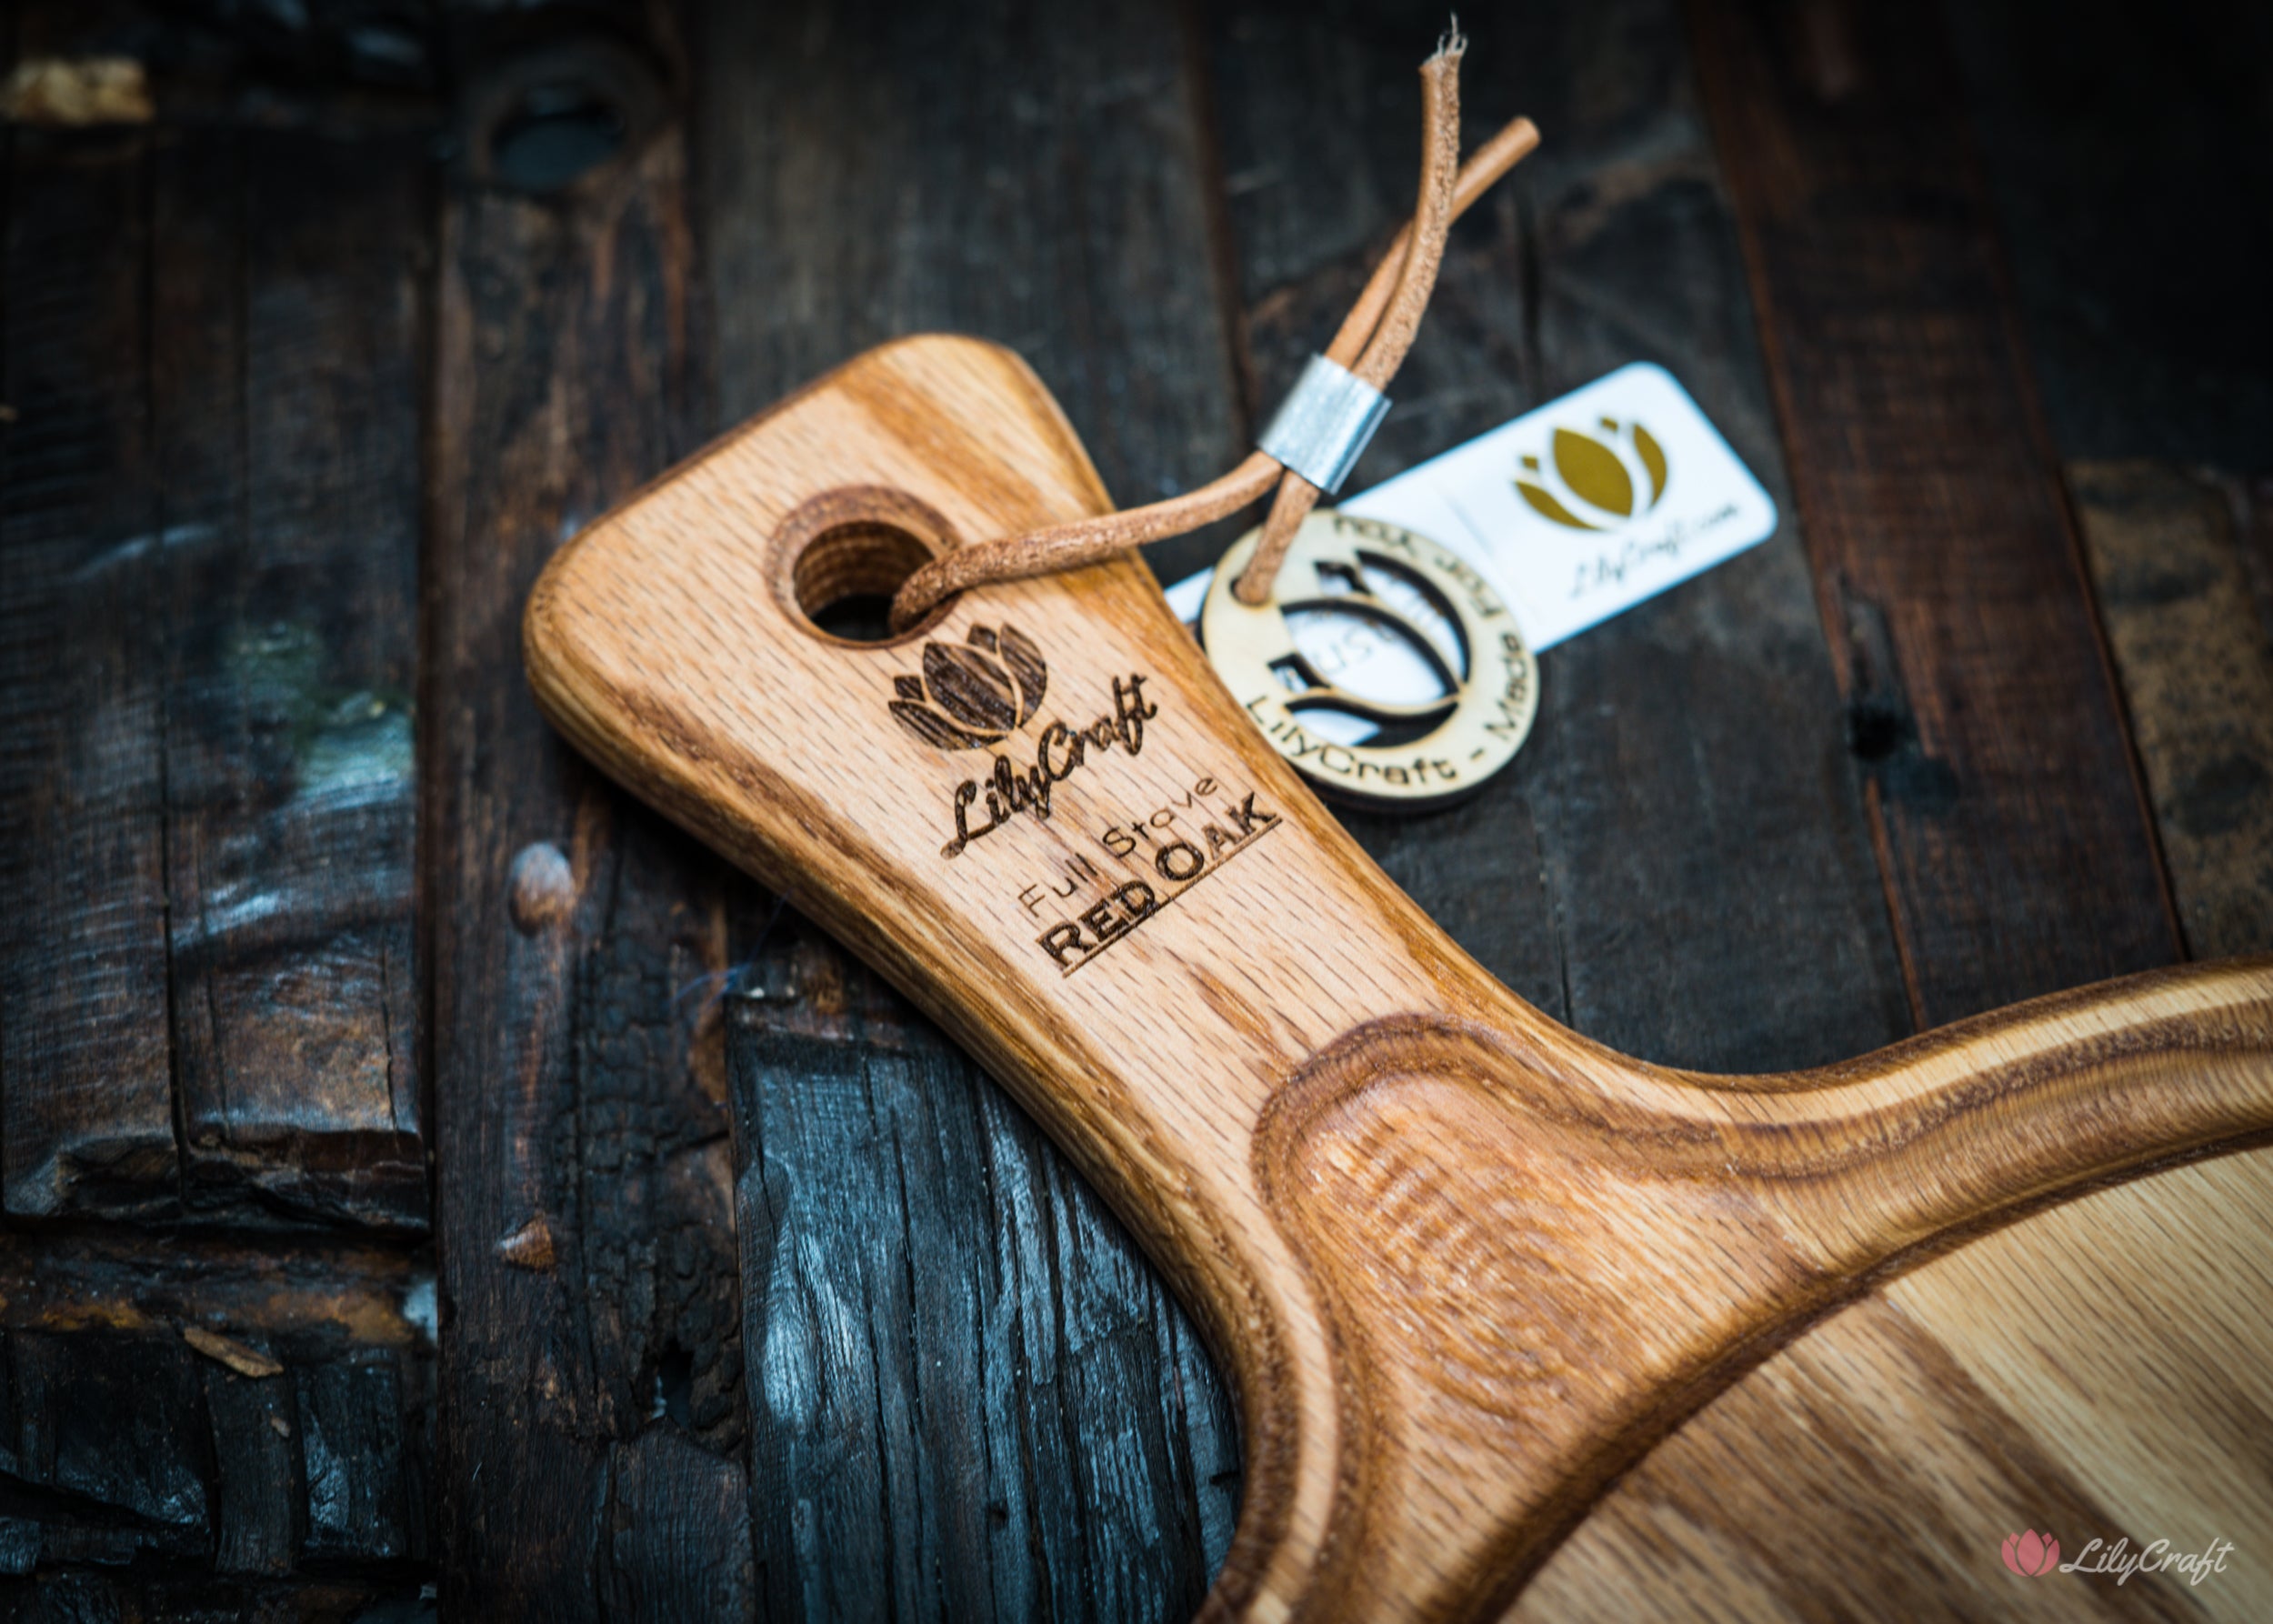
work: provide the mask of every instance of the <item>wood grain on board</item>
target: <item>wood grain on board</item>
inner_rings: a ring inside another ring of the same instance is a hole
[[[2031,1202],[2273,1127],[2273,958],[2158,973],[2026,1004],[1832,1068],[1743,1078],[1678,1072],[1628,1059],[1540,1016],[1466,957],[1360,851],[1267,746],[1133,560],[971,592],[902,637],[864,644],[821,632],[800,596],[799,556],[810,542],[878,548],[1013,532],[1100,511],[1106,499],[1063,416],[1013,353],[965,337],[915,337],[873,350],[711,447],[579,536],[536,583],[525,622],[531,681],[548,717],[630,789],[800,903],[969,1048],[1086,1169],[1182,1288],[1238,1379],[1247,1498],[1212,1605],[1264,1617],[1467,1619],[1503,1607],[1611,1476],[1775,1343],[1888,1268]],[[1021,698],[976,757],[898,713],[939,698],[950,646],[1006,660]],[[1128,811],[1159,802],[1170,819],[1139,844]],[[991,757],[995,792],[964,779]]]
[[[170,978],[187,1198],[195,1208],[233,1201],[420,1234],[427,1225],[412,898],[416,804],[413,772],[419,290],[427,226],[414,143],[377,141],[354,150],[250,133],[170,147],[158,154],[153,373],[162,515],[151,557],[162,573],[173,644],[165,714]]]
[[[696,848],[621,799],[539,723],[518,670],[516,620],[531,581],[560,540],[687,448],[700,398],[683,131],[671,122],[632,132],[624,161],[537,195],[513,187],[489,128],[446,193],[437,299],[426,776],[435,920],[438,1239],[443,1320],[437,1474],[446,1609],[501,1619],[583,1619],[643,1605],[650,1616],[735,1614],[752,1605],[722,1015],[716,995],[746,889]],[[531,82],[615,83],[641,70],[616,45],[589,39],[556,54],[504,57],[467,94],[471,105],[504,119]]]
[[[2252,1537],[2266,1517],[2261,1459],[2238,1440],[2262,1428],[2268,1391],[2263,1251],[2253,1232],[2273,1216],[2251,1158],[2229,1158],[2080,1200],[1972,1243],[1834,1317],[1764,1365],[1657,1449],[1562,1546],[1509,1617],[1527,1620],[1875,1618],[2245,1620],[2264,1616],[2269,1566]],[[2016,1577],[1999,1559],[2003,1539],[2032,1528],[2060,1540],[2062,1561],[2081,1559],[2091,1539],[2139,1550],[2159,1538],[2187,1554],[2235,1540],[2221,1571],[2191,1587],[2178,1575]],[[2153,1204],[2117,1201],[2148,1186],[2166,1187]],[[1736,1440],[1776,1451],[1772,1473]]]

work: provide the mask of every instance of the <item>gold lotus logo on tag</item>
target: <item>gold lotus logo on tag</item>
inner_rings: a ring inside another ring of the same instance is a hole
[[[1661,445],[1641,423],[1604,416],[1594,433],[1558,427],[1552,433],[1549,467],[1537,455],[1522,455],[1516,487],[1526,503],[1541,516],[1562,527],[1590,532],[1611,530],[1652,510],[1665,493],[1669,466]]]

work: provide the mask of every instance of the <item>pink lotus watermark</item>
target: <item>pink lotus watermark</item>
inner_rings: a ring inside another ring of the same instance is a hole
[[[2168,1539],[2158,1539],[2134,1551],[2127,1538],[2118,1538],[2111,1547],[2097,1537],[2089,1540],[2074,1561],[2060,1563],[2060,1545],[2055,1538],[2032,1529],[2005,1537],[2000,1552],[2005,1565],[2018,1576],[2035,1578],[2049,1573],[2113,1575],[2118,1587],[2135,1574],[2170,1572],[2193,1587],[2213,1573],[2222,1572],[2234,1546],[2231,1540],[2215,1539],[2200,1552],[2174,1551]]]
[[[2053,1570],[2058,1562],[2059,1548],[2058,1541],[2030,1529],[2020,1534],[2006,1536],[2001,1552],[2004,1564],[2015,1573],[2026,1577],[2038,1577]]]

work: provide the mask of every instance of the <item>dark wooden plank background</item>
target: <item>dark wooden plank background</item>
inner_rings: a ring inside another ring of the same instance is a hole
[[[9,1617],[1037,1618],[1187,1617],[1227,1544],[1239,1495],[1237,1423],[1194,1328],[1079,1178],[957,1050],[805,920],[614,791],[545,731],[517,673],[518,606],[549,550],[613,499],[811,375],[894,333],[953,326],[1015,345],[1055,389],[1120,500],[1181,490],[1226,466],[1345,306],[1410,201],[1418,61],[1442,21],[1417,5],[599,5],[287,10],[122,3],[10,11],[7,63],[110,53],[149,65],[156,117],[90,128],[9,122],[0,302],[0,1590]],[[1548,145],[1457,230],[1440,291],[1362,486],[1634,358],[1673,369],[1776,495],[1786,524],[1770,544],[1552,654],[1537,735],[1514,771],[1452,814],[1355,823],[1365,845],[1485,965],[1558,1019],[1652,1058],[1736,1068],[1819,1062],[2010,998],[2156,962],[2273,947],[2273,318],[2258,289],[2273,176],[2265,17],[2236,0],[1877,9],[1838,0],[1607,0],[1470,18],[1469,129],[1529,112]],[[1802,1412],[1838,1358],[1890,1358],[1900,1310],[1869,1298],[1702,1414],[1621,1488],[1525,1603],[1538,1617],[1710,1611],[1703,1569],[1642,1551],[1666,1507],[1724,1539],[1772,1522],[1851,1541],[1845,1590],[1776,1596],[1795,1615],[1896,1606],[1917,1541],[1990,1537],[1933,1523],[1934,1487],[1826,1450]],[[1695,1504],[1703,1468],[1777,1480],[1751,1499]],[[1155,550],[1168,579],[1212,557],[1225,527]],[[1995,1413],[1926,1408],[1902,1423],[1995,1435]],[[2005,1493],[2086,1493],[2012,1466]]]
[[[751,887],[607,786],[543,727],[520,676],[519,609],[546,556],[584,521],[696,446],[702,404],[684,129],[659,115],[661,61],[590,34],[503,54],[464,85],[461,169],[442,197],[433,346],[426,762],[433,922],[437,1248],[446,1287],[437,1451],[446,1604],[533,1619],[626,1606],[646,1616],[712,1616],[746,1610],[750,1584],[722,1027],[704,986],[722,970]],[[515,123],[560,84],[602,85],[627,121],[625,159],[542,199],[528,195],[563,167]]]

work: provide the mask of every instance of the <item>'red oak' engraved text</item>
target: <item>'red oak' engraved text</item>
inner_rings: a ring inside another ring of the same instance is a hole
[[[1257,805],[1255,793],[1249,791],[1236,803],[1215,807],[1201,806],[1192,818],[1197,827],[1170,827],[1147,848],[1139,847],[1119,826],[1108,830],[1108,848],[1132,867],[1150,869],[1148,876],[1127,880],[1094,897],[1088,907],[1049,927],[1035,940],[1066,976],[1072,974],[1185,894],[1206,877],[1280,823],[1279,814]],[[1127,827],[1146,830],[1149,822]],[[1212,790],[1212,778],[1200,781]]]

